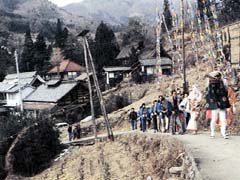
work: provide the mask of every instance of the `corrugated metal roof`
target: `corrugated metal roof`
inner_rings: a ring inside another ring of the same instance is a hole
[[[59,65],[59,72],[83,72],[85,71],[85,67],[81,66],[78,64],[72,61],[68,60],[63,60]],[[58,73],[58,66],[56,66],[52,68],[48,73],[49,74],[53,74]]]
[[[36,71],[32,71],[34,72],[27,72],[19,73],[20,80],[20,84],[27,84],[32,85],[32,83],[34,83],[37,78],[40,82],[44,83],[45,82],[39,75],[38,76]],[[14,84],[18,83],[17,74],[9,74],[7,75],[6,75],[3,81],[3,83]]]
[[[0,92],[4,92],[11,88],[12,86],[16,86],[12,84],[8,84],[6,83],[0,82]]]
[[[15,93],[19,91],[19,89],[18,84],[14,84],[13,86],[12,84],[12,87],[3,92],[8,93]],[[32,86],[24,84],[22,84],[20,85],[21,89],[25,89],[26,87],[30,87],[34,88]]]
[[[131,67],[105,67],[102,69],[106,72],[110,72],[119,71],[127,71],[131,70]]]
[[[20,79],[24,79],[33,78],[36,74],[38,72],[34,71],[32,72],[27,72],[19,73]],[[17,74],[16,73],[14,74],[10,74],[6,75],[4,81],[13,80],[13,79],[17,79]]]
[[[68,93],[76,86],[77,86],[78,82],[76,81],[65,81],[67,82],[63,82],[58,86],[48,86],[43,84],[40,86],[31,94],[26,98],[25,97],[24,101],[29,102],[51,102],[55,103],[62,98]]]
[[[147,66],[156,66],[157,64],[157,60],[155,59],[147,59],[143,60],[139,60],[139,62],[142,64],[140,65]],[[170,65],[172,65],[172,60],[168,58],[164,57],[161,57],[161,66]]]

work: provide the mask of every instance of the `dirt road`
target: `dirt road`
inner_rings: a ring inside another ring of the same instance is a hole
[[[221,138],[219,134],[215,139],[210,139],[209,134],[204,133],[197,135],[192,135],[174,136],[179,140],[183,141],[186,146],[189,147],[198,165],[200,173],[204,180],[240,180],[240,136],[231,136],[228,140]]]

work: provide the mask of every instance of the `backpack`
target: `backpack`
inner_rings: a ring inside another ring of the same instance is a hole
[[[211,95],[213,96],[213,100],[216,102],[217,106],[219,109],[223,109],[230,108],[231,105],[230,104],[228,97],[228,93],[226,87],[225,88],[224,84],[222,80],[216,80],[212,82],[210,82],[209,86]]]

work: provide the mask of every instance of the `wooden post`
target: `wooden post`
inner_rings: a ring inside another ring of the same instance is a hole
[[[181,25],[182,33],[182,51],[183,67],[183,91],[185,92],[189,91],[188,90],[186,79],[186,69],[185,54],[185,40],[184,28],[185,22],[184,24],[185,19],[184,16],[184,2],[185,1],[181,0],[181,17],[182,21]]]
[[[162,46],[160,46],[161,40],[161,29],[162,19],[160,15],[159,16],[159,12],[157,12],[157,20],[156,35],[156,61],[157,61],[156,65],[157,73],[157,79],[159,84],[160,82],[160,80],[162,76],[161,60],[161,51],[160,47]]]
[[[108,117],[105,106],[104,101],[101,90],[100,89],[99,83],[98,80],[96,73],[95,67],[92,56],[87,39],[88,38],[84,37],[84,42],[86,45],[86,49],[87,47],[88,54],[90,58],[90,61],[92,69],[93,76],[94,82],[97,92],[98,97],[100,101],[101,110],[107,127],[108,138],[113,141],[114,141],[114,137]]]
[[[93,130],[95,137],[96,140],[97,136],[97,131],[96,126],[95,115],[93,101],[92,88],[91,83],[89,70],[89,66],[87,57],[87,53],[86,46],[85,42],[83,42],[84,54],[85,63],[87,76],[88,86],[90,99],[91,113],[93,125]]]
[[[15,55],[14,53],[15,58],[16,68],[17,73],[18,85],[19,94],[20,106],[20,110],[22,113],[24,109],[23,108],[22,92],[20,81],[19,65],[18,62],[18,54],[16,49],[15,51]]]

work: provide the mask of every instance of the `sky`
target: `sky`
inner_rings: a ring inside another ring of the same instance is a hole
[[[48,0],[59,6],[60,7],[67,5],[67,4],[79,2],[84,1],[82,0]]]

